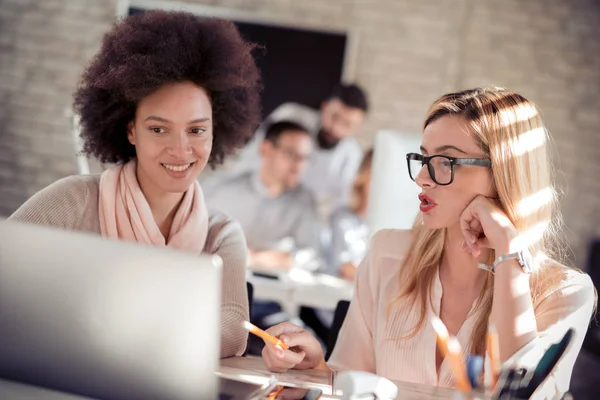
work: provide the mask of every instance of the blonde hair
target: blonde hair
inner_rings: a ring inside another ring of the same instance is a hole
[[[474,138],[487,158],[491,160],[494,184],[501,206],[535,257],[554,255],[560,218],[557,211],[557,196],[552,184],[548,145],[548,135],[536,106],[520,95],[506,89],[493,87],[484,89],[480,88],[444,95],[432,104],[423,125],[423,129],[433,122],[447,115],[459,115],[466,119]],[[420,213],[412,227],[411,244],[402,265],[399,297],[392,302],[389,311],[397,301],[404,298],[409,299],[413,305],[419,304],[420,318],[406,339],[416,335],[424,323],[428,300],[431,304],[430,290],[437,269],[443,257],[446,229],[430,229],[423,225]],[[483,354],[488,321],[492,306],[494,275],[488,274],[477,302],[476,307],[482,311],[476,321],[469,349],[474,353]],[[496,256],[492,250],[488,264],[492,263]]]
[[[358,213],[363,205],[364,200],[364,194],[370,182],[369,174],[371,170],[373,155],[373,149],[369,149],[363,156],[362,160],[353,183],[351,193],[349,208],[353,213]]]

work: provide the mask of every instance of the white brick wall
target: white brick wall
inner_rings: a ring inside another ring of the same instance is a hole
[[[76,172],[75,153],[68,116],[72,101],[72,95],[84,64],[98,47],[102,36],[114,18],[114,1],[99,0],[77,1],[53,0],[1,0],[0,5],[0,113],[2,124],[0,132],[0,215],[8,215],[33,193],[59,178]]]
[[[562,210],[567,226],[566,232],[579,264],[583,267],[587,243],[592,236],[600,235],[600,24],[600,4],[594,0],[278,0],[193,0],[188,2],[236,9],[293,24],[323,28],[353,29],[360,35],[355,79],[369,91],[373,110],[360,140],[365,146],[370,144],[376,131],[385,127],[408,132],[418,132],[428,105],[443,92],[490,84],[509,87],[537,102],[555,139],[560,185],[566,192]],[[2,122],[0,146],[0,215],[8,215],[31,194],[58,178],[76,172],[76,166],[68,119],[63,115],[71,104],[71,95],[83,66],[98,47],[102,34],[114,20],[116,0],[1,0],[0,5],[0,115]]]

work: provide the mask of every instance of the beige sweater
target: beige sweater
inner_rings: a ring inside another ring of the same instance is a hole
[[[410,339],[397,340],[407,335],[418,320],[420,307],[399,304],[388,316],[388,305],[399,294],[400,266],[410,240],[410,231],[396,230],[383,230],[374,235],[369,253],[359,267],[354,296],[328,365],[335,370],[365,370],[393,380],[414,382],[436,386],[452,386],[454,382],[449,361],[445,358],[438,373],[436,367],[436,335],[430,323],[425,323],[420,331]],[[573,366],[582,344],[591,316],[594,303],[594,288],[588,275],[560,266],[542,268],[531,275],[530,284],[534,300],[534,311],[539,336],[516,353],[505,363],[526,367],[535,366],[548,346],[559,340],[568,328],[575,328],[574,340],[554,370],[533,398],[557,398],[568,389]],[[467,349],[479,311],[474,305],[459,331],[457,337],[465,354]],[[438,315],[443,288],[437,275],[431,289],[433,308],[428,306],[426,318],[428,322],[432,315]]]
[[[221,325],[221,357],[240,355],[244,352],[247,339],[247,331],[243,329],[242,322],[249,319],[249,311],[245,277],[247,252],[244,235],[238,224],[221,213],[211,213],[209,217],[209,230],[204,252],[219,255],[223,261]],[[51,226],[71,230],[101,234],[98,210],[99,187],[100,175],[81,175],[64,178],[45,188],[33,196],[16,211],[9,219]]]

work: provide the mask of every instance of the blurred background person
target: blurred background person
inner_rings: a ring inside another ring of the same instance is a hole
[[[300,181],[313,150],[313,141],[307,130],[298,124],[286,120],[269,125],[260,147],[260,165],[258,170],[247,171],[239,175],[219,180],[204,186],[208,205],[219,210],[240,223],[247,239],[248,249],[248,265],[257,273],[277,279],[277,272],[287,270],[293,267],[318,266],[320,224],[313,194]],[[282,310],[280,304],[272,301],[254,300],[251,306],[251,321],[258,326],[265,327],[289,318]],[[248,347],[249,354],[259,354],[263,343],[250,337]]]
[[[315,149],[302,180],[306,187],[312,190],[316,198],[320,215],[327,221],[333,210],[349,202],[351,186],[362,157],[362,151],[355,137],[360,132],[369,109],[367,95],[360,87],[354,84],[340,84],[322,103],[318,110],[296,103],[284,103],[274,110],[265,120],[263,126],[284,120],[293,121],[307,128],[315,142]],[[250,143],[240,154],[238,164],[234,169],[238,171],[256,167],[259,152],[256,144]],[[256,143],[262,139],[264,127],[257,130]]]
[[[373,155],[373,149],[369,149],[364,155],[352,187],[350,204],[339,208],[332,214],[330,226],[331,232],[331,249],[327,264],[327,272],[333,275],[337,275],[348,280],[354,280],[357,267],[365,256],[370,237],[367,222],[367,213],[370,190],[371,174]]]
[[[354,281],[358,266],[365,256],[370,238],[368,226],[366,221],[371,177],[371,169],[373,157],[373,149],[369,149],[364,155],[353,183],[349,206],[342,206],[332,213],[329,227],[324,228],[323,236],[329,239],[325,241],[327,245],[322,249],[324,261],[321,271],[333,276],[338,276],[350,281]],[[310,307],[301,307],[300,316],[301,320],[314,331],[322,344],[328,344],[330,331],[334,316],[334,311],[317,309]]]
[[[302,249],[317,250],[319,245],[319,232],[320,226],[316,212],[316,205],[312,192],[301,183],[301,178],[311,157],[313,150],[313,143],[307,130],[298,124],[287,121],[280,121],[269,126],[260,147],[260,165],[258,170],[247,171],[239,175],[211,182],[205,185],[206,198],[209,206],[219,210],[240,223],[245,234],[249,250],[248,265],[271,269],[290,269],[294,262],[294,253]]]

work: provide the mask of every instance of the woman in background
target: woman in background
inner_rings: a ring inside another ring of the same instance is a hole
[[[11,219],[101,235],[107,237],[162,247],[166,246],[197,254],[204,252],[219,255],[223,261],[221,336],[221,357],[243,354],[248,336],[241,323],[248,318],[248,301],[245,282],[246,246],[243,234],[238,224],[221,214],[208,212],[201,188],[196,180],[207,164],[216,165],[250,138],[259,121],[259,74],[251,53],[253,46],[243,41],[232,22],[204,18],[182,12],[151,11],[129,17],[118,23],[106,34],[101,48],[85,71],[74,97],[74,107],[80,118],[83,152],[103,162],[116,165],[100,175],[72,176],[60,180],[37,193],[12,215]]]
[[[338,208],[332,215],[331,220],[332,249],[329,263],[332,274],[340,276],[348,280],[355,280],[356,271],[359,264],[365,256],[369,240],[369,232],[366,220],[370,189],[371,171],[374,150],[370,149],[364,155],[352,187],[350,206]]]
[[[343,206],[334,211],[331,216],[329,229],[323,231],[328,237],[327,242],[330,246],[324,246],[323,251],[326,267],[322,272],[335,276],[339,276],[347,280],[354,281],[359,262],[364,258],[369,240],[369,232],[366,221],[373,154],[372,149],[365,152],[352,186],[350,202],[349,206]],[[330,310],[316,309],[309,307],[301,307],[300,316],[304,323],[313,330],[316,336],[325,344],[330,343],[330,332],[334,317],[334,312]]]
[[[547,147],[548,135],[537,108],[521,95],[502,88],[469,90],[445,95],[434,102],[425,119],[420,153],[407,154],[410,177],[421,187],[419,214],[411,230],[383,230],[373,236],[369,252],[358,269],[354,296],[329,363],[325,362],[321,346],[308,332],[290,323],[276,325],[267,331],[289,345],[288,351],[267,342],[262,357],[270,370],[307,369],[364,370],[395,380],[442,386],[455,386],[450,363],[436,343],[436,334],[429,320],[435,316],[442,320],[451,335],[456,336],[464,354],[484,354],[488,325],[493,324],[498,332],[500,359],[518,367],[533,368],[549,344],[557,341],[570,328],[575,329],[571,345],[536,393],[537,398],[557,398],[568,390],[572,369],[582,344],[596,301],[596,293],[588,275],[565,266],[551,257],[558,233],[555,192],[552,185]]]

